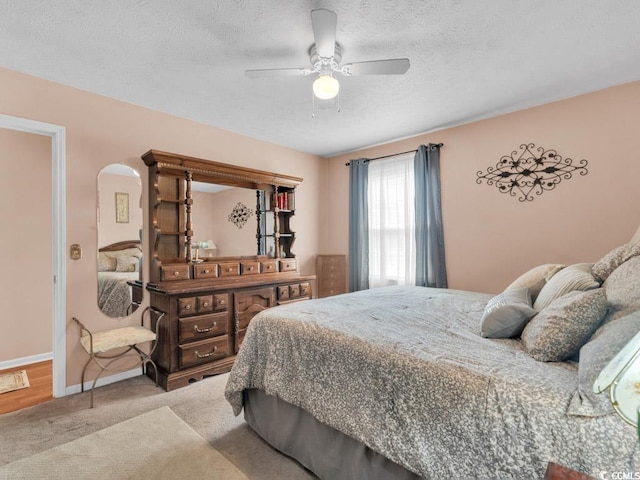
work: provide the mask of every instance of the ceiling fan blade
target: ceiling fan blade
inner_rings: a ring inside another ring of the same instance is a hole
[[[316,51],[320,57],[328,58],[334,56],[336,39],[337,15],[332,11],[324,9],[311,10],[312,25],[314,36]]]
[[[340,69],[341,73],[346,76],[363,75],[398,75],[406,73],[410,66],[409,59],[405,58],[400,59],[393,59],[373,61],[351,63],[343,65]]]
[[[246,77],[251,78],[273,77],[294,76],[301,76],[308,75],[312,73],[310,69],[300,68],[286,68],[284,69],[264,69],[246,70],[245,73]]]

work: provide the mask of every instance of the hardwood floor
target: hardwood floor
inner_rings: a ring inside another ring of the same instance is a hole
[[[8,373],[25,369],[29,380],[30,387],[2,394],[0,394],[0,414],[7,413],[48,401],[53,399],[53,389],[52,360],[45,361],[4,370],[0,371],[0,374]]]

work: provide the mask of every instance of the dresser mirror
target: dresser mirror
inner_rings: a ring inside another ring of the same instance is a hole
[[[97,239],[98,243],[97,270],[97,300],[99,309],[106,315],[113,318],[125,317],[136,311],[142,300],[143,291],[142,286],[142,222],[143,214],[141,206],[142,189],[140,176],[136,170],[123,164],[111,164],[104,167],[98,175],[97,188]]]
[[[173,267],[163,270],[163,265],[195,264],[222,259],[261,256],[277,259],[295,257],[292,251],[296,233],[291,228],[291,218],[295,213],[295,190],[302,179],[295,177],[154,150],[150,150],[141,157],[149,169],[149,234],[152,247],[150,284],[154,285],[167,279],[168,274],[172,281],[193,278],[195,269]],[[292,268],[297,264],[291,261],[288,265]]]
[[[264,198],[264,191],[203,182],[193,181],[191,186],[193,203],[191,211],[193,260],[198,261],[214,257],[244,256],[269,253],[267,246],[260,248],[257,241],[258,223],[260,219],[257,212],[258,198]],[[260,232],[273,234],[273,220],[272,215],[268,224],[265,220],[266,214],[260,214],[263,221]]]

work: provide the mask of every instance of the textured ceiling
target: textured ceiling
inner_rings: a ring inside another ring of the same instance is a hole
[[[341,1],[241,0],[59,0],[52,2],[29,0],[0,0],[0,66],[318,155],[328,156],[640,79],[640,2],[636,0],[431,0]],[[404,76],[341,77],[340,112],[320,108],[312,119],[311,77],[246,79],[245,69],[309,67],[308,49],[313,42],[310,11],[316,8],[328,8],[338,14],[337,40],[343,47],[343,63],[402,57],[411,59],[411,68]]]

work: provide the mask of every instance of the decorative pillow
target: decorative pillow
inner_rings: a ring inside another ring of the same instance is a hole
[[[640,256],[635,256],[625,262],[617,268],[611,273],[603,284],[609,303],[609,311],[604,321],[606,323],[625,316],[636,311],[640,310]]]
[[[115,272],[134,272],[138,271],[138,265],[139,261],[138,258],[132,257],[124,258],[126,257],[116,257],[116,267]]]
[[[531,298],[534,303],[540,291],[547,282],[558,272],[565,267],[565,265],[559,264],[544,264],[533,268],[520,276],[505,289],[508,290],[525,287],[529,289]]]
[[[555,300],[529,321],[522,333],[522,342],[525,349],[534,359],[541,361],[562,361],[576,354],[597,328],[607,311],[607,299],[604,290],[600,288],[595,290],[585,291],[573,291]]]
[[[607,414],[614,411],[607,391],[597,395],[593,390],[593,386],[599,374],[615,355],[619,351],[623,348],[630,339],[640,331],[640,312],[636,312],[600,327],[590,340],[580,350],[580,357],[578,375],[578,388],[569,405],[567,413],[571,415],[586,416],[598,416]]]
[[[108,255],[103,252],[99,252],[98,257],[98,272],[116,271],[116,259],[113,257]]]
[[[556,299],[572,291],[584,291],[594,289],[600,287],[600,283],[591,274],[592,264],[584,263],[569,266],[560,271],[551,278],[542,288],[533,306],[536,310],[540,311],[550,304]]]
[[[520,288],[506,291],[492,298],[486,305],[481,322],[481,336],[488,338],[509,338],[520,335],[527,322],[538,312],[531,307],[531,300],[528,288]]]
[[[632,257],[640,255],[640,242],[630,242],[611,251],[594,264],[592,271],[592,274],[603,282],[604,282],[613,271]]]

